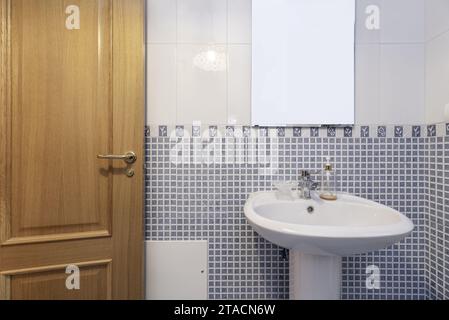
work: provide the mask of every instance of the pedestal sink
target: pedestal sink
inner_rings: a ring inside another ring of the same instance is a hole
[[[280,200],[277,192],[260,192],[251,195],[245,205],[244,211],[247,219],[256,232],[269,241],[290,250],[290,294],[292,299],[299,300],[340,300],[341,282],[341,263],[342,257],[383,249],[402,240],[412,232],[414,228],[412,221],[400,213],[390,208],[371,201],[346,194],[339,194],[337,201],[322,201],[317,194],[313,194],[311,199],[306,200],[292,197],[291,200]]]

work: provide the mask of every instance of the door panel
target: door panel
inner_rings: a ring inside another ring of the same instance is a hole
[[[12,69],[11,150],[11,180],[12,192],[10,228],[13,240],[22,237],[100,231],[107,235],[110,230],[112,175],[95,156],[100,151],[112,153],[112,82],[112,31],[111,0],[92,0],[72,1],[50,0],[14,0],[11,4],[11,65]],[[65,8],[71,4],[79,5],[83,25],[80,30],[69,30],[65,28]]]
[[[0,154],[7,156],[0,158],[0,298],[25,299],[107,299],[141,299],[143,290],[143,222],[142,205],[143,181],[144,64],[144,0],[0,0]],[[83,292],[65,292],[65,266],[74,262],[81,264],[81,288],[85,284]],[[98,160],[98,154],[123,154],[133,150],[139,158],[135,164],[127,164],[123,161]],[[65,22],[74,11],[65,11],[70,6],[79,8],[80,28],[68,29]],[[109,261],[106,265],[88,265],[92,261]],[[126,171],[134,169],[135,175],[128,178]]]
[[[105,300],[111,298],[111,266],[111,261],[95,261],[84,263],[75,263],[72,265],[78,265],[80,272],[80,286],[79,290],[69,290],[60,284],[65,283],[67,278],[65,265],[13,271],[3,275],[3,282],[8,289],[10,299],[17,300],[50,300],[59,299],[82,300]]]

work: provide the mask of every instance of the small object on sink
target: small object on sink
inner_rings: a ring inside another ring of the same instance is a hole
[[[312,191],[315,191],[319,189],[319,183],[315,182],[312,178],[312,171],[306,170],[301,170],[300,172],[299,193],[299,197],[302,199],[312,199]],[[316,171],[318,172],[314,172],[315,174],[320,172]]]
[[[336,188],[336,176],[332,166],[330,162],[331,158],[327,157],[326,162],[322,176],[321,189],[320,198],[327,201],[336,201],[337,199]]]
[[[278,200],[294,200],[292,190],[298,186],[295,183],[291,182],[278,182],[274,184],[274,186],[277,190],[276,196]]]

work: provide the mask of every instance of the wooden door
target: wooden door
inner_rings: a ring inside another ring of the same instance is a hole
[[[143,216],[142,211],[143,179],[144,67],[144,0],[0,0],[0,263],[0,299],[141,299],[143,294]],[[136,152],[137,158],[134,164],[119,160],[98,159],[97,154],[120,155],[130,151]],[[77,275],[74,265],[79,271],[79,289],[66,285],[67,278]]]

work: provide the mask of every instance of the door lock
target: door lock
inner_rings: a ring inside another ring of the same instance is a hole
[[[131,178],[134,177],[135,173],[135,170],[133,169],[128,169],[127,171],[126,169],[126,173],[127,177]]]

